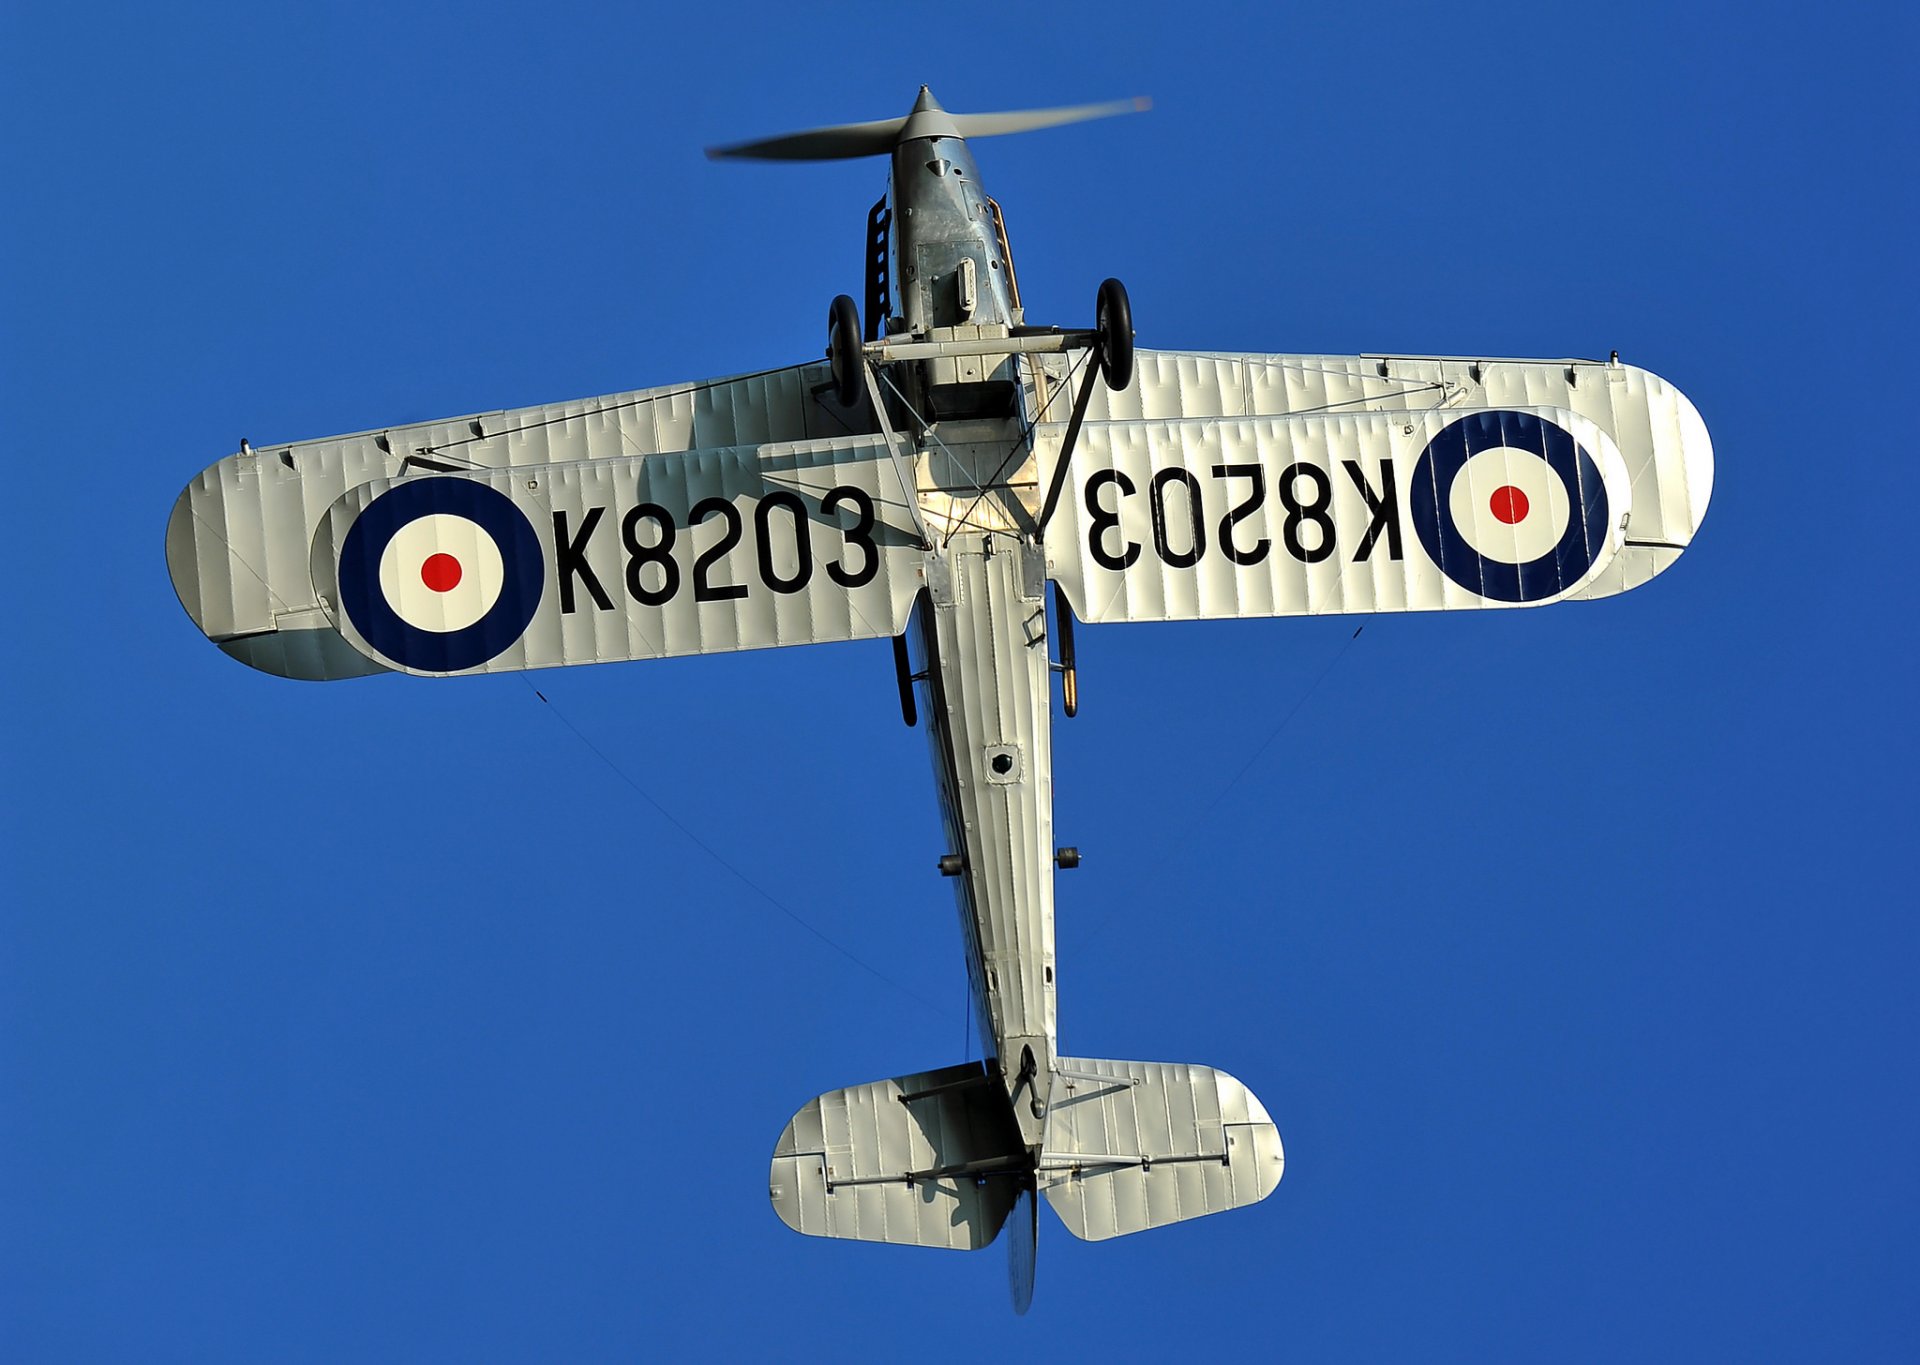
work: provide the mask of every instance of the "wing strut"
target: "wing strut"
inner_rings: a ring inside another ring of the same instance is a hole
[[[897,476],[905,503],[920,535],[921,550],[933,550],[934,541],[922,515],[912,466],[902,453],[879,390],[872,349],[862,344],[858,309],[851,297],[839,294],[830,304],[827,353],[832,385],[840,405],[851,407],[857,398],[858,386],[863,380],[875,417]]]
[[[1056,509],[1096,378],[1103,377],[1114,392],[1125,390],[1131,382],[1134,363],[1134,332],[1128,295],[1120,280],[1109,278],[1102,282],[1097,295],[1096,326],[1092,335],[1094,364],[1090,366],[1076,399],[1060,453],[1036,527],[1035,539],[1042,542],[1046,525]],[[1070,704],[1068,714],[1074,714]]]
[[[878,424],[900,483],[904,499],[921,537],[921,549],[931,551],[934,547],[934,541],[923,517],[911,464],[902,452],[877,383],[876,367],[872,361],[863,356],[860,362],[867,392]]]
[[[1056,508],[1062,492],[1076,442],[1095,386],[1101,380],[1102,368],[1097,362],[1086,367],[1047,492],[1036,526],[1036,540],[1043,540],[1046,527]]]

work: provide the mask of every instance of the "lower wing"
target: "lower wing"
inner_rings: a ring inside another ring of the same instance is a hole
[[[1671,564],[1699,528],[1712,489],[1712,451],[1703,422],[1687,398],[1655,375],[1614,362],[1457,360],[1379,357],[1239,356],[1142,351],[1134,385],[1096,401],[1059,479],[1062,497],[1046,531],[1049,569],[1083,620],[1160,620],[1517,606],[1610,595],[1647,581]],[[1043,469],[1064,445],[1066,423],[1035,429]]]
[[[168,567],[187,613],[227,653],[257,668],[295,678],[330,679],[394,670],[428,674],[497,671],[899,634],[921,580],[923,550],[901,476],[865,408],[845,409],[824,392],[825,366],[814,366],[290,444],[248,447],[203,471],[176,501],[167,534]]]

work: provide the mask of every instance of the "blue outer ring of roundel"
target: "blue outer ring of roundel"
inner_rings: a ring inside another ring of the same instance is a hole
[[[382,655],[406,668],[426,672],[459,672],[495,658],[520,638],[539,606],[545,583],[545,556],[531,524],[507,496],[478,481],[456,478],[431,478],[401,483],[373,500],[349,527],[339,558],[338,581],[341,608],[363,638]],[[444,633],[425,629],[403,621],[386,599],[379,582],[380,558],[396,533],[420,517],[442,513],[469,518],[491,536],[500,551],[505,579],[499,598],[481,619],[461,629]]]
[[[1572,587],[1587,573],[1603,549],[1609,524],[1609,506],[1604,481],[1594,460],[1562,426],[1533,414],[1511,410],[1470,414],[1452,423],[1429,442],[1415,467],[1409,505],[1416,533],[1428,554],[1450,580],[1488,599],[1514,603],[1541,601]],[[1570,493],[1574,505],[1565,532],[1551,550],[1534,560],[1516,564],[1488,558],[1477,551],[1453,521],[1449,495],[1455,477],[1472,456],[1484,450],[1505,446],[1540,454]]]

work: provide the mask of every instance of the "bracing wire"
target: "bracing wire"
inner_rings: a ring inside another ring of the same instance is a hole
[[[1360,636],[1364,625],[1357,628],[1330,658],[1291,707],[1235,773],[1198,814],[1190,819],[1183,833],[1190,833],[1193,827],[1204,821],[1253,767],[1306,704]]]
[[[1307,686],[1241,766],[1204,807],[1190,817],[1169,842],[1174,845],[1184,845],[1194,830],[1204,822],[1294,720],[1356,642],[1365,628],[1362,624],[1334,652]],[[1108,929],[1119,916],[1126,902],[1117,900],[1088,930],[1085,941],[1091,945]]]
[[[699,393],[715,388],[806,368],[817,361],[778,366],[746,374],[729,376],[667,389],[645,392],[620,402],[586,408],[578,412],[567,412],[515,427],[422,447],[420,454],[446,454],[454,448],[514,435],[552,425],[640,406],[645,404]]]
[[[694,846],[727,871],[748,890],[845,959],[937,1015],[947,1013],[928,999],[856,954],[778,898],[701,837],[631,775],[539,689],[521,675],[520,681],[576,739],[621,781]]]

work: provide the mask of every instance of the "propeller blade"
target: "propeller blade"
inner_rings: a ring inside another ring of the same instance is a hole
[[[984,137],[1029,131],[1147,110],[1152,102],[1145,97],[1100,104],[980,114],[948,115],[923,86],[913,113],[904,118],[828,126],[707,149],[708,158],[806,161],[852,158],[888,154],[902,140],[931,136]]]
[[[1034,130],[1144,111],[1151,109],[1151,100],[1145,96],[1126,100],[1076,106],[981,114],[964,114],[952,116],[962,136],[968,138],[994,136]]]
[[[906,117],[852,124],[833,125],[720,147],[708,148],[705,154],[711,159],[805,160],[832,160],[885,154],[891,151],[907,121]]]

